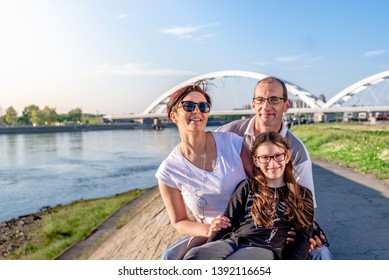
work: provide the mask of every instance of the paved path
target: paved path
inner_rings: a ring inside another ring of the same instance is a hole
[[[318,204],[317,219],[327,234],[331,244],[330,249],[333,255],[334,259],[355,260],[372,260],[376,259],[385,260],[389,260],[389,185],[365,175],[358,174],[350,169],[331,164],[316,162],[313,169],[317,202]]]
[[[358,174],[351,170],[332,164],[315,162],[313,169],[318,210],[316,214],[318,221],[326,233],[331,244],[330,249],[335,259],[354,260],[360,259],[365,260],[372,259],[389,260],[389,185],[383,183],[368,176]],[[90,237],[80,242],[59,256],[58,259],[76,259],[80,258],[99,259],[129,259],[133,260],[152,259],[158,259],[165,248],[180,236],[171,226],[157,188],[153,187],[135,202],[129,204],[127,211],[134,211],[131,220],[123,227],[112,234],[107,230],[107,234],[104,234],[104,229],[110,228],[112,232],[112,220],[110,226],[105,226],[112,218],[101,224]],[[99,241],[109,236],[104,242]],[[121,216],[117,213],[114,217]]]

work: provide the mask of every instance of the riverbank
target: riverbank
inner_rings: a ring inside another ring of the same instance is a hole
[[[129,124],[110,124],[88,125],[72,125],[50,126],[16,126],[0,127],[0,134],[21,134],[42,133],[46,133],[69,132],[73,132],[92,131],[111,130],[132,129],[136,128],[140,125],[136,123],[131,123]]]
[[[28,242],[28,236],[33,230],[42,218],[42,214],[40,211],[39,213],[23,216],[9,220],[0,224],[0,259],[8,259],[12,253],[18,248],[22,246]]]
[[[147,190],[136,189],[120,194],[115,195],[110,197],[75,201],[69,204],[52,207],[44,207],[39,212],[11,219],[0,224],[0,259],[52,259],[72,245],[96,232],[100,224],[109,217],[113,216],[127,205]],[[125,216],[129,213],[123,213],[120,216],[124,221],[119,219],[115,223],[108,226],[110,231],[114,231],[124,225],[125,223]]]

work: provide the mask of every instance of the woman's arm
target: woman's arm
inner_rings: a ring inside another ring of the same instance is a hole
[[[186,235],[195,236],[210,237],[212,233],[219,230],[230,226],[229,220],[227,217],[220,215],[214,218],[211,225],[197,222],[190,219],[187,213],[186,208],[181,192],[177,189],[171,187],[164,183],[159,180],[159,189],[166,208],[171,222],[174,228],[179,232]]]
[[[210,228],[209,224],[205,224],[190,220],[188,215],[184,201],[180,191],[177,189],[171,187],[164,183],[160,181],[158,183],[160,192],[171,222],[174,228],[179,232],[186,235],[195,236],[201,236],[208,237],[210,236],[209,229]]]

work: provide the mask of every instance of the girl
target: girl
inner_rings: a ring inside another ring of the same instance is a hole
[[[253,161],[253,177],[238,184],[223,215],[229,218],[231,226],[213,233],[206,244],[192,249],[185,255],[185,259],[306,259],[309,251],[309,238],[312,232],[314,211],[311,191],[297,184],[293,174],[293,167],[290,158],[290,149],[286,140],[276,132],[264,132],[257,137],[251,150]],[[289,250],[284,250],[287,233],[291,227],[297,228],[296,241]]]

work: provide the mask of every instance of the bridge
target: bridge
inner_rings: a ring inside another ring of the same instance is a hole
[[[338,93],[325,103],[325,98],[317,96],[305,89],[289,81],[282,79],[285,84],[288,91],[288,95],[292,102],[288,114],[314,114],[320,116],[327,114],[365,112],[371,115],[377,112],[389,112],[389,70],[378,73],[363,79],[351,85]],[[247,105],[251,100],[256,82],[268,76],[261,73],[245,71],[218,71],[196,76],[177,85],[165,92],[154,101],[140,114],[106,115],[102,118],[109,122],[123,122],[133,120],[153,119],[158,118],[167,119],[166,105],[172,93],[180,88],[194,83],[199,80],[205,80],[214,83],[217,81],[224,87],[222,96],[227,91],[222,82],[230,78],[245,78],[251,80],[252,83],[249,88],[247,98]],[[250,106],[246,105],[246,108],[217,110],[213,108],[210,113],[210,116],[248,115],[253,115],[253,111]],[[213,99],[219,95],[210,93]],[[241,95],[240,88],[238,94]],[[213,105],[217,104],[214,100]],[[233,94],[238,95],[235,91]]]

